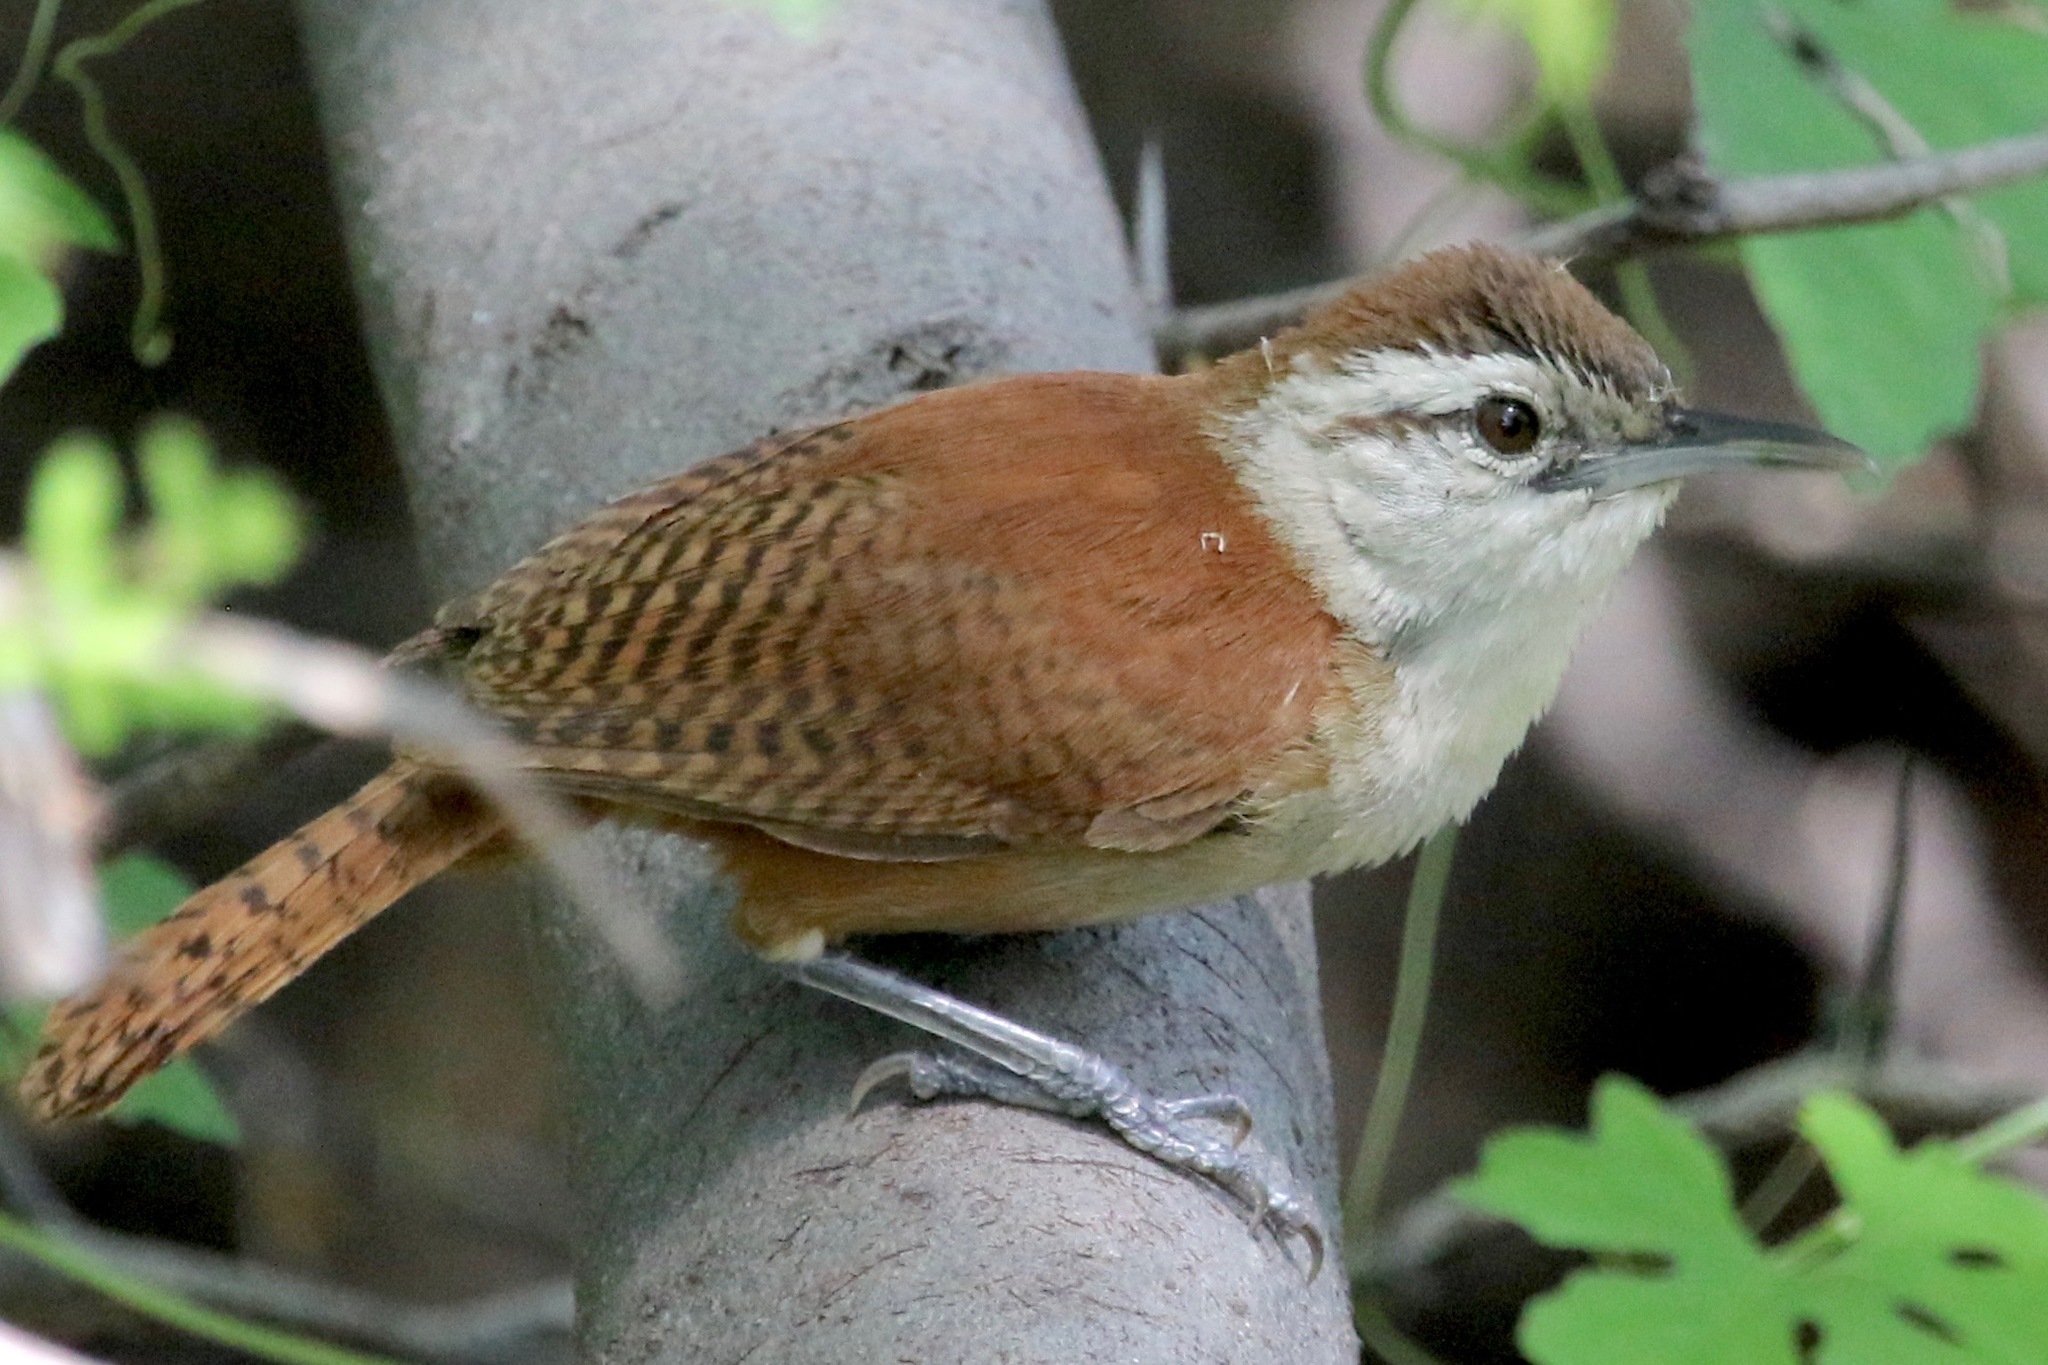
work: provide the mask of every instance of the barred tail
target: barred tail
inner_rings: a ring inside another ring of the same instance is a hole
[[[172,915],[128,944],[108,976],[89,991],[57,1003],[48,1017],[45,1040],[20,1085],[24,1102],[46,1120],[83,1116],[109,1108],[138,1080],[220,1029],[306,970],[312,962],[415,886],[437,875],[502,832],[501,821],[462,784],[400,760],[351,797],[221,880],[195,893]]]

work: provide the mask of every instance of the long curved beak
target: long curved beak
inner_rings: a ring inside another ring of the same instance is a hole
[[[1597,499],[1631,489],[1730,467],[1770,467],[1821,470],[1846,473],[1875,469],[1868,456],[1858,447],[1820,431],[1796,425],[1673,408],[1662,431],[1647,441],[1624,446],[1610,453],[1593,454],[1543,477],[1542,487],[1551,490],[1589,489]]]

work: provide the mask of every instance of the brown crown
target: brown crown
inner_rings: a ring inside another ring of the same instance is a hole
[[[1215,368],[1215,381],[1227,387],[1263,388],[1268,373],[1287,373],[1302,356],[1325,365],[1346,353],[1387,349],[1466,355],[1514,353],[1567,369],[1584,381],[1631,401],[1653,401],[1670,388],[1669,373],[1648,344],[1568,273],[1562,263],[1492,246],[1476,244],[1438,250],[1369,279],[1260,347],[1235,355]]]

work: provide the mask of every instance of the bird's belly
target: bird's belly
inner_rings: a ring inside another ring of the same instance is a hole
[[[1329,805],[1326,813],[1302,812],[1304,828],[1320,821],[1330,829],[1329,844],[1313,871],[1326,872],[1379,864],[1404,854],[1447,823],[1462,821],[1495,783],[1503,765],[1553,698],[1568,656],[1567,635],[1556,644],[1540,636],[1515,651],[1503,650],[1477,667],[1461,667],[1453,680],[1424,662],[1397,669],[1394,684],[1381,692],[1370,723],[1332,726],[1324,740],[1329,762],[1329,786],[1316,797]]]
[[[802,956],[851,935],[906,932],[996,933],[1045,931],[1109,922],[1236,894],[1319,870],[1310,865],[1329,842],[1327,828],[1221,830],[1166,851],[1140,853],[1084,848],[1016,849],[941,862],[877,862],[797,848],[746,828],[702,825],[687,832],[712,844],[740,893],[733,914],[734,929],[750,947],[772,957]]]

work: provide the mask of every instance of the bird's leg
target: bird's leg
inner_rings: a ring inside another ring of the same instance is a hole
[[[1036,1031],[895,973],[841,953],[787,965],[788,974],[803,984],[862,1005],[956,1044],[974,1056],[963,1058],[906,1053],[883,1058],[862,1075],[853,1092],[855,1107],[877,1083],[901,1077],[915,1097],[970,1096],[1082,1118],[1099,1118],[1129,1145],[1172,1167],[1200,1174],[1215,1182],[1247,1207],[1255,1224],[1269,1225],[1277,1235],[1300,1234],[1311,1246],[1311,1279],[1320,1268],[1324,1248],[1308,1203],[1241,1146],[1252,1125],[1246,1105],[1232,1094],[1179,1100],[1159,1100],[1136,1086],[1124,1072],[1095,1053]],[[1196,1125],[1198,1119],[1224,1119],[1233,1131],[1225,1138]]]

